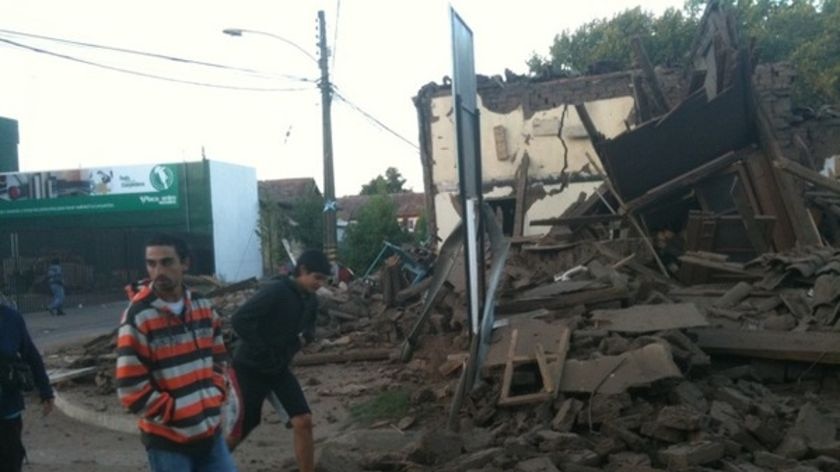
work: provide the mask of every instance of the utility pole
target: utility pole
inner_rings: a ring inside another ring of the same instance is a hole
[[[337,242],[336,207],[334,177],[331,120],[331,110],[332,88],[329,78],[328,62],[329,56],[326,40],[327,34],[325,23],[325,15],[323,9],[318,12],[319,28],[319,48],[320,52],[319,63],[321,74],[320,84],[322,100],[323,152],[324,192],[325,203],[324,210],[324,252],[332,263],[337,261]]]

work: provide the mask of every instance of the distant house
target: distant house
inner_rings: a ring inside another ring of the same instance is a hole
[[[287,241],[289,248],[284,248],[282,229],[298,224],[290,217],[290,210],[303,199],[314,196],[318,197],[322,195],[313,178],[289,178],[258,181],[258,191],[260,207],[260,234],[262,245],[263,266],[266,274],[272,274],[277,272],[280,265],[288,260],[288,250],[296,253],[303,249],[297,241]]]
[[[425,210],[425,196],[421,193],[404,192],[404,193],[387,194],[397,206],[397,220],[401,227],[411,233],[416,232],[418,220]],[[337,215],[338,241],[343,240],[346,228],[357,220],[358,212],[373,197],[369,195],[355,195],[337,198],[338,211]]]
[[[258,183],[259,199],[261,203],[270,204],[274,204],[286,208],[291,208],[295,202],[304,197],[314,195],[320,196],[321,194],[314,179],[312,178],[290,178],[288,179],[278,179],[259,181]]]

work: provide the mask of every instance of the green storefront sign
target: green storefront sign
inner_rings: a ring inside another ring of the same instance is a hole
[[[179,170],[177,166],[168,164],[113,167],[101,167],[85,169],[24,173],[0,173],[0,217],[31,217],[116,212],[171,209],[179,207]]]

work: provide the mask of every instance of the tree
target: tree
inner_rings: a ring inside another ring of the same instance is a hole
[[[696,20],[688,17],[680,11],[672,8],[667,10],[658,18],[651,13],[636,7],[619,13],[610,19],[596,19],[577,28],[573,33],[566,30],[556,36],[550,48],[550,55],[546,59],[534,54],[527,62],[533,74],[540,76],[551,74],[578,74],[588,72],[593,64],[609,64],[611,69],[620,70],[630,68],[633,64],[632,51],[629,39],[635,36],[639,36],[652,61],[657,64],[680,65],[693,37]]]
[[[840,103],[840,0],[722,0],[724,6],[734,11],[743,41],[754,41],[758,62],[792,61],[797,67],[800,79],[793,84],[795,97],[800,105],[812,105],[827,101]],[[593,64],[610,64],[619,69],[630,68],[633,63],[629,40],[632,36],[639,35],[652,63],[670,66],[684,65],[707,0],[687,0],[683,9],[667,9],[659,18],[638,7],[621,12],[609,19],[596,19],[572,31],[566,30],[557,35],[551,45],[547,57],[533,55],[527,62],[532,74],[539,77],[561,74],[574,74],[587,72]]]
[[[403,187],[406,181],[395,167],[387,168],[384,177],[381,173],[367,184],[363,185],[360,195],[374,195],[400,193],[407,192]]]
[[[357,273],[362,274],[373,261],[383,246],[384,240],[398,245],[410,238],[402,229],[397,220],[397,210],[393,200],[386,195],[374,195],[359,211],[355,222],[348,227],[341,248],[341,260]]]
[[[290,233],[292,239],[299,241],[304,248],[321,249],[323,245],[324,221],[323,211],[324,207],[324,200],[321,195],[313,194],[300,198],[289,212],[290,218],[292,222]]]
[[[287,208],[264,202],[260,202],[258,227],[257,234],[260,238],[263,252],[263,265],[267,270],[272,271],[291,259],[282,243],[283,239],[306,248],[321,248],[323,243],[323,197],[316,194],[304,196],[297,200],[292,208]]]

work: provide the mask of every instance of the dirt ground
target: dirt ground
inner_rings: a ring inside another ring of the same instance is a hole
[[[62,471],[71,472],[122,472],[147,470],[145,454],[138,435],[125,434],[82,423],[66,416],[57,410],[47,417],[42,417],[37,405],[30,402],[25,419],[24,440],[29,456],[29,463],[23,470],[31,472]],[[312,408],[315,425],[316,445],[353,427],[349,417],[350,407],[366,400],[385,390],[395,374],[396,367],[382,363],[358,363],[343,365],[330,365],[295,369]],[[234,456],[241,471],[295,470],[294,466],[291,431],[283,425],[269,404],[263,407],[263,424],[235,451]],[[61,396],[72,403],[90,410],[117,415],[123,415],[115,395],[105,396],[96,394],[92,383],[59,386]],[[381,427],[394,427],[383,423]]]

